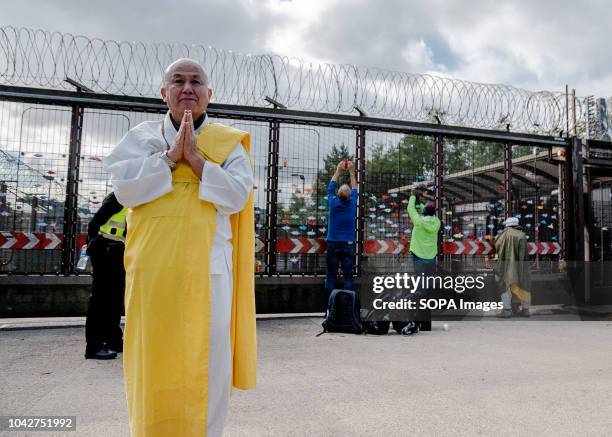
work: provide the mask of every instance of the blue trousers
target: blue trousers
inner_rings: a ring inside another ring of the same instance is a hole
[[[433,276],[436,274],[436,258],[429,259],[421,258],[411,253],[413,260],[415,275],[424,274],[424,277]],[[416,314],[416,318],[420,323],[421,330],[426,331],[431,331],[431,310],[418,310]],[[426,286],[422,286],[418,291],[420,298],[427,298],[428,290]]]
[[[326,296],[326,305],[330,294],[335,287],[338,272],[340,265],[342,268],[344,282],[343,289],[354,290],[354,282],[353,278],[355,259],[355,246],[354,242],[340,241],[327,241],[326,262],[327,260],[327,272],[325,284]]]
[[[424,274],[425,277],[435,275],[436,271],[436,258],[429,259],[421,258],[411,253],[413,260],[415,275]],[[422,287],[419,291],[421,294],[426,295],[428,291],[426,287]]]

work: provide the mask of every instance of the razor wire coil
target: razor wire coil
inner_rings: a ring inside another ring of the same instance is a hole
[[[267,95],[291,109],[333,113],[354,113],[357,106],[371,116],[422,122],[439,122],[445,124],[486,129],[509,129],[516,132],[557,135],[566,129],[566,94],[561,92],[541,91],[535,92],[503,84],[486,84],[425,74],[416,74],[343,64],[315,63],[292,57],[269,54],[258,55],[244,54],[200,45],[115,41],[57,32],[5,26],[0,28],[0,80],[3,84],[68,89],[73,87],[64,81],[68,76],[96,92],[134,96],[158,97],[165,67],[176,59],[186,57],[199,61],[209,74],[215,102],[251,106],[262,106]],[[577,108],[578,125],[583,121],[587,112],[585,100],[579,98]]]

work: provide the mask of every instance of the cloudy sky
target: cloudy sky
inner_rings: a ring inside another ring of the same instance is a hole
[[[612,6],[603,0],[560,1],[544,0],[493,1],[481,0],[235,0],[187,0],[180,3],[167,0],[109,0],[85,4],[79,0],[31,0],[4,4],[0,25],[22,26],[116,40],[201,44],[252,54],[273,53],[297,56],[308,60],[351,64],[417,73],[429,72],[480,82],[505,83],[533,90],[563,90],[566,83],[581,95],[612,96]]]

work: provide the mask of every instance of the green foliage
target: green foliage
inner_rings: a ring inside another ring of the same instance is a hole
[[[304,221],[304,219],[308,213],[309,208],[312,208],[312,205],[309,205],[306,201],[306,197],[302,195],[298,195],[294,193],[292,194],[287,207],[287,215],[297,215],[301,218],[296,220],[300,223]]]
[[[484,166],[503,161],[504,151],[501,144],[483,142],[481,141],[457,140],[447,140],[445,143],[445,173],[448,174],[474,169]]]
[[[415,177],[419,175],[423,176],[433,172],[433,163],[434,151],[433,144],[429,138],[419,136],[407,135],[401,139],[399,143],[385,149],[385,145],[380,143],[373,146],[371,157],[366,163],[366,171],[368,174],[379,173],[407,173]]]
[[[370,156],[366,163],[366,183],[368,191],[384,192],[390,189],[420,181],[432,179],[434,166],[434,146],[432,138],[414,135],[406,135],[396,144],[377,143],[372,146]],[[499,144],[476,141],[445,139],[444,164],[444,174],[449,174],[489,165],[503,160],[503,146]],[[343,159],[352,159],[347,147],[343,144],[339,146],[334,146],[330,152],[324,159],[324,167],[318,174],[317,192],[320,197],[326,195],[326,188],[335,170],[335,166]],[[531,148],[514,148],[513,152],[515,157],[531,153]],[[348,183],[348,175],[338,183]]]
[[[316,194],[319,199],[324,199],[327,194],[327,188],[339,162],[346,159],[353,161],[354,157],[350,153],[348,147],[344,144],[338,145],[333,145],[331,150],[324,158],[323,168],[317,172]],[[338,186],[345,184],[350,184],[349,174],[346,172],[338,179]]]

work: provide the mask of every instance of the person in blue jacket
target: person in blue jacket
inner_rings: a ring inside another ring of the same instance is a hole
[[[329,211],[326,258],[327,262],[327,272],[325,284],[326,296],[326,304],[332,291],[335,287],[339,267],[342,266],[344,289],[354,290],[353,274],[355,263],[355,224],[358,194],[357,185],[353,163],[347,160],[343,160],[337,165],[336,170],[328,186],[328,205]],[[337,188],[338,180],[344,171],[348,171],[351,186],[345,184]]]

